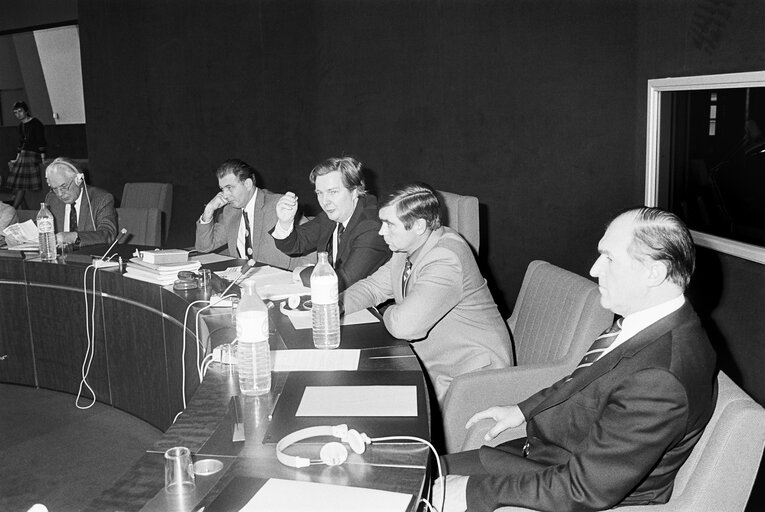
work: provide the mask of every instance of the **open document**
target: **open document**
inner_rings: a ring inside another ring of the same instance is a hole
[[[37,227],[31,219],[21,223],[13,224],[4,229],[3,232],[8,249],[12,250],[35,251],[39,250],[39,233]]]

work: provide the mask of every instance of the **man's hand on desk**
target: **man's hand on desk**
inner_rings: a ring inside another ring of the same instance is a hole
[[[487,432],[484,438],[486,441],[490,441],[505,430],[519,426],[526,420],[518,405],[513,405],[504,407],[496,406],[477,413],[470,418],[464,427],[468,429],[483,419],[492,419],[496,422],[492,428]]]
[[[61,232],[56,234],[56,242],[58,246],[66,243],[71,244],[75,243],[78,238],[77,232]]]
[[[432,502],[436,509],[441,512],[465,512],[467,509],[466,496],[466,488],[469,476],[447,475],[436,480],[432,489]],[[443,489],[444,479],[446,483],[446,492],[445,503],[441,503],[443,495]]]

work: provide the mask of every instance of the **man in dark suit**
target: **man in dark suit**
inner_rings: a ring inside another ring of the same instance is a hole
[[[51,191],[46,196],[45,201],[54,218],[57,244],[69,243],[76,247],[82,246],[112,243],[117,233],[117,219],[113,196],[104,190],[85,184],[83,173],[76,163],[69,159],[61,157],[54,160],[46,169],[46,179]]]
[[[196,223],[195,250],[202,252],[213,252],[225,246],[224,254],[237,258],[248,259],[281,268],[290,270],[309,260],[290,258],[275,247],[272,237],[268,235],[268,230],[276,221],[275,206],[282,196],[256,186],[255,169],[241,159],[231,159],[222,163],[216,171],[220,191],[206,205],[203,213]]]
[[[339,292],[375,271],[390,258],[390,251],[379,233],[380,223],[377,214],[377,202],[375,197],[367,193],[362,172],[362,164],[353,158],[331,158],[319,164],[311,171],[309,178],[315,189],[322,213],[304,224],[296,225],[294,221],[297,212],[298,198],[293,192],[287,192],[276,205],[278,221],[271,232],[279,249],[290,256],[299,256],[314,251],[327,251],[338,278]],[[311,266],[300,270],[300,278],[307,287],[310,283]]]
[[[598,246],[600,255],[589,273],[598,279],[602,305],[619,316],[613,331],[602,334],[572,374],[516,405],[490,408],[471,417],[466,429],[486,418],[496,421],[485,437],[489,441],[505,430],[526,423],[527,438],[446,456],[446,511],[491,511],[505,505],[552,511],[609,509],[615,506],[665,503],[671,495],[675,475],[699,439],[713,411],[716,398],[715,355],[696,314],[683,296],[695,266],[695,250],[687,227],[674,215],[656,208],[630,209],[612,221]],[[440,499],[442,480],[434,488],[434,496]]]

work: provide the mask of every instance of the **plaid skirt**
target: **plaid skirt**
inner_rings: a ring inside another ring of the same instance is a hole
[[[40,190],[42,187],[42,164],[41,155],[35,151],[22,150],[18,159],[16,162],[9,163],[9,175],[7,181],[8,188],[15,190],[21,189],[30,190]]]

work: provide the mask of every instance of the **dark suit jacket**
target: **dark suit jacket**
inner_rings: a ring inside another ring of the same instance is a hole
[[[356,207],[340,240],[335,266],[335,271],[338,277],[338,287],[340,292],[357,281],[366,277],[375,271],[390,258],[390,251],[386,243],[378,233],[381,225],[377,212],[377,202],[374,195],[359,196]],[[288,237],[282,240],[275,239],[276,247],[285,253],[294,256],[307,254],[312,251],[325,251],[336,226],[335,222],[329,219],[326,213],[322,211],[319,215],[304,224],[296,225]],[[300,275],[307,286],[306,279],[311,277],[309,269]]]
[[[570,381],[563,379],[519,404],[527,420],[527,434],[530,447],[528,458],[541,463],[541,470],[513,473],[513,461],[518,459],[509,443],[496,448],[482,447],[479,452],[480,460],[491,476],[470,476],[467,488],[468,510],[487,511],[506,505],[553,511],[608,509],[618,504],[627,505],[664,503],[669,499],[677,471],[689,455],[712,414],[716,399],[715,354],[692,307],[687,302],[683,307],[640,332]]]
[[[87,185],[86,191],[83,195],[77,221],[78,231],[81,246],[104,244],[112,244],[117,234],[117,219],[113,195],[101,189]],[[65,204],[52,191],[46,195],[45,201],[54,218],[56,232],[63,232],[65,215]]]
[[[276,212],[276,204],[282,196],[264,189],[258,189],[254,206],[254,214],[250,223],[253,253],[253,259],[258,262],[284,269],[291,270],[303,263],[309,263],[309,259],[295,259],[290,257],[277,249],[271,236],[268,236],[268,229],[275,225],[277,221]],[[231,257],[238,258],[237,239],[243,210],[227,205],[216,212],[212,222],[205,224],[196,221],[196,232],[195,249],[201,252],[212,252],[226,245],[227,249],[224,253]]]

